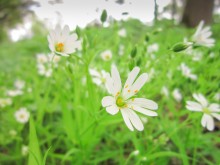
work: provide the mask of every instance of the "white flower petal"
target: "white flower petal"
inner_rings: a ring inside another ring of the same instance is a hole
[[[212,113],[212,116],[216,118],[216,119],[220,121],[220,114],[214,113]]]
[[[212,116],[205,114],[204,114],[202,118],[201,125],[202,123],[202,126],[206,128],[210,131],[214,130],[214,121],[212,117]]]
[[[205,97],[201,94],[198,94],[194,93],[193,95],[194,99],[195,99],[200,103],[202,103],[200,104],[204,107],[207,107],[208,103],[208,102]]]
[[[129,118],[129,114],[128,109],[122,109],[121,112],[123,118],[125,123],[130,130],[133,131],[134,131],[134,129]]]
[[[115,104],[115,98],[111,96],[105,96],[102,100],[102,106],[105,107],[110,106]]]
[[[202,111],[203,108],[202,105],[199,104],[199,103],[192,101],[187,101],[187,103],[186,108],[191,111],[200,111],[198,112]]]
[[[139,106],[145,108],[153,110],[157,110],[158,108],[158,107],[157,103],[151,100],[150,100],[143,98],[133,98],[135,99],[130,99],[129,102],[130,104],[134,104]]]
[[[220,112],[220,105],[216,103],[213,103],[209,105],[208,109],[212,112]]]
[[[143,108],[136,105],[131,105],[128,107],[138,112],[148,116],[157,116],[158,114],[156,112]]]
[[[142,122],[138,116],[133,110],[129,109],[128,110],[129,118],[133,126],[139,131],[143,131],[144,127],[142,123]]]
[[[118,113],[119,109],[115,104],[107,107],[106,106],[106,110],[109,114],[114,115]]]
[[[112,66],[111,73],[111,74],[113,81],[114,91],[115,95],[116,93],[121,91],[121,85],[122,87],[121,82],[121,80],[120,75],[116,67],[117,66]]]
[[[128,75],[128,77],[125,83],[124,89],[125,88],[130,88],[137,76],[140,71],[140,68],[138,67],[137,67],[133,68],[133,69]]]
[[[69,26],[67,25],[65,25],[62,31],[62,38],[65,42],[65,40],[68,36],[70,32]]]
[[[114,89],[113,82],[112,78],[111,78],[109,73],[107,73],[106,78],[106,84],[105,84],[107,89],[109,93],[110,94],[114,95]]]

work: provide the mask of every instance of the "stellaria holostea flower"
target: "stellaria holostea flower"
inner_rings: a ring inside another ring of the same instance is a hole
[[[3,108],[7,106],[12,104],[12,102],[11,98],[0,98],[0,107]]]
[[[48,36],[49,47],[52,52],[57,54],[58,55],[64,56],[68,56],[76,51],[76,49],[81,49],[81,41],[76,39],[78,38],[76,34],[77,33],[74,33],[70,34],[70,31],[69,26],[66,25],[62,30],[58,24],[55,29],[56,30],[51,30],[49,35]]]
[[[175,88],[177,89],[174,89],[172,94],[174,98],[177,102],[180,102],[182,99],[182,95],[179,89]]]
[[[15,116],[16,120],[20,123],[27,123],[29,119],[30,115],[30,114],[27,110],[27,109],[23,107],[21,108],[15,112]]]
[[[118,31],[118,35],[121,37],[126,37],[127,36],[127,32],[125,28],[123,28]]]
[[[109,73],[107,77],[106,85],[108,92],[112,96],[105,96],[102,100],[102,106],[106,108],[106,110],[109,114],[114,115],[118,113],[120,111],[124,120],[124,121],[128,128],[132,131],[134,131],[134,126],[138,131],[142,131],[144,128],[143,124],[141,120],[135,112],[136,111],[145,115],[150,116],[157,116],[157,113],[150,110],[156,110],[158,109],[158,105],[154,101],[143,98],[137,98],[135,97],[136,95],[146,82],[148,78],[148,77],[147,73],[143,73],[137,78],[139,71],[140,73],[140,68],[138,67],[133,68],[133,69],[129,74],[125,84],[123,88],[122,87],[121,79],[118,71],[116,67],[112,65],[111,73],[111,77]]]
[[[182,71],[182,75],[193,80],[197,80],[197,75],[191,73],[191,69],[184,63],[180,63],[182,64],[179,66],[179,69]]]
[[[198,26],[196,31],[192,37],[193,42],[197,43],[196,44],[208,47],[210,47],[214,46],[215,40],[212,38],[211,37],[212,33],[209,26],[207,26],[203,28],[204,24],[204,21],[201,21]]]
[[[112,54],[111,50],[107,50],[101,53],[101,57],[104,61],[108,61],[112,59]]]
[[[89,69],[89,71],[92,77],[93,82],[98,85],[105,85],[106,81],[106,78],[108,74],[106,71],[102,70],[99,72],[95,69]]]
[[[194,99],[198,102],[192,101],[187,101],[186,104],[187,102],[186,108],[191,111],[200,112],[204,113],[201,121],[202,126],[206,128],[210,131],[214,130],[214,119],[212,118],[217,118],[215,119],[220,120],[220,113],[219,115],[220,109],[220,105],[216,103],[213,103],[209,104],[205,97],[201,94],[193,94]]]

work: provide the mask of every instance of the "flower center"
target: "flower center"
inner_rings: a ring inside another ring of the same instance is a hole
[[[116,100],[116,105],[119,107],[125,107],[126,105],[125,101],[124,100],[120,95]]]
[[[57,43],[55,47],[56,51],[59,52],[63,52],[64,50],[64,44],[62,43]]]
[[[203,111],[203,112],[207,114],[211,114],[211,112],[208,108],[204,108]]]

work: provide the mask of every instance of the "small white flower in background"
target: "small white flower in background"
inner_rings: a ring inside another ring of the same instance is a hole
[[[220,101],[220,93],[216,93],[214,96],[214,98],[216,101]]]
[[[209,55],[210,58],[214,58],[215,57],[215,53],[213,52],[212,51]]]
[[[48,58],[46,54],[41,53],[36,55],[37,57],[37,62],[41,64],[48,63]]]
[[[143,116],[139,118],[142,120],[141,121],[145,124],[148,122],[148,118]]]
[[[182,95],[179,89],[175,88],[177,89],[174,89],[172,94],[174,98],[177,102],[180,102],[182,99]]]
[[[139,156],[140,151],[138,150],[136,150],[132,152],[131,155],[137,156],[138,154]]]
[[[127,36],[127,32],[125,28],[123,28],[118,31],[118,35],[122,37],[126,37]]]
[[[10,129],[9,134],[14,137],[15,136],[17,135],[17,131],[13,130],[11,130]]]
[[[111,50],[107,50],[101,53],[101,57],[104,61],[108,61],[112,59],[112,54]]]
[[[3,108],[7,106],[12,104],[12,102],[11,98],[0,98],[0,107]]]
[[[120,43],[118,52],[119,56],[122,56],[124,53],[124,45],[121,44]]]
[[[193,94],[194,99],[198,102],[193,101],[189,101],[185,102],[187,103],[186,107],[188,110],[198,112],[202,112],[203,114],[203,116],[201,122],[202,126],[206,128],[210,131],[214,130],[214,119],[212,118],[217,118],[215,119],[220,120],[220,114],[217,112],[220,112],[220,105],[216,103],[213,103],[209,104],[205,97],[201,94]]]
[[[163,86],[161,90],[161,94],[167,97],[169,96],[169,91],[167,87],[165,86]]]
[[[147,53],[153,53],[158,51],[159,49],[159,45],[156,43],[152,44],[147,47]]]
[[[187,55],[192,56],[192,60],[195,61],[201,61],[203,56],[203,52],[198,50],[196,50],[191,47],[190,47],[186,49],[185,52]]]
[[[29,150],[28,152],[29,149],[28,146],[24,145],[23,144],[21,150],[22,156],[24,156],[28,155]]]
[[[8,96],[13,97],[18,96],[24,94],[22,93],[24,92],[19,89],[14,89],[16,90],[7,90],[6,93]]]
[[[16,80],[14,84],[15,88],[20,90],[24,88],[25,84],[25,81],[20,80]]]
[[[182,75],[193,80],[197,80],[197,75],[191,73],[191,69],[184,63],[180,63],[182,64],[179,66],[179,69],[182,71]]]
[[[51,76],[53,71],[50,65],[46,67],[45,65],[39,64],[37,65],[38,71],[38,73],[43,76],[48,77],[50,77]]]
[[[98,71],[94,69],[90,69],[89,71],[92,77],[93,82],[99,86],[100,85],[105,85],[107,76],[108,74],[106,71],[102,70],[100,71],[102,72],[98,72]]]
[[[212,38],[211,37],[212,33],[210,27],[208,26],[203,28],[204,24],[204,21],[201,21],[198,26],[197,30],[196,31],[192,37],[193,42],[197,43],[196,44],[208,47],[210,47],[214,46],[215,40]]]
[[[108,73],[106,84],[107,89],[109,94],[113,95],[111,96],[105,96],[102,100],[102,106],[106,108],[106,110],[109,114],[114,115],[118,113],[120,111],[124,120],[124,121],[128,128],[132,131],[134,131],[134,126],[138,131],[142,131],[144,128],[143,124],[141,120],[135,112],[136,111],[145,115],[150,116],[157,116],[156,112],[150,110],[156,110],[158,109],[158,105],[154,101],[143,98],[135,98],[135,96],[147,81],[148,77],[147,73],[145,73],[141,74],[137,79],[137,77],[140,71],[140,67],[136,67],[130,72],[123,88],[122,89],[122,85],[120,75],[116,67],[112,65],[111,73],[111,77]]]
[[[15,115],[14,113],[16,120],[20,123],[27,123],[29,120],[30,114],[27,110],[27,109],[23,107],[21,108],[15,112]]]
[[[76,51],[76,49],[81,49],[81,41],[76,39],[78,38],[77,35],[75,33],[71,34],[70,35],[70,31],[69,26],[66,25],[62,30],[58,24],[55,29],[56,30],[51,30],[48,36],[49,47],[52,52],[62,56],[68,56]]]
[[[155,72],[154,68],[151,68],[148,75],[148,79],[147,82],[149,82],[154,78],[155,74]]]

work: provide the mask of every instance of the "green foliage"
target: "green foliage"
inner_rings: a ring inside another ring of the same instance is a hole
[[[5,98],[7,90],[14,88],[13,84],[16,79],[24,80],[26,84],[23,95],[12,98],[14,104],[0,109],[0,164],[8,165],[15,164],[19,165],[28,164],[47,164],[51,165],[84,164],[156,164],[172,165],[183,164],[202,165],[209,164],[214,165],[220,163],[219,138],[219,122],[216,121],[216,130],[212,132],[205,130],[200,124],[202,114],[188,111],[185,107],[187,100],[193,100],[192,93],[203,93],[210,102],[215,102],[213,97],[219,90],[219,83],[220,79],[219,70],[220,66],[219,57],[220,42],[216,39],[216,45],[211,49],[199,47],[194,50],[203,54],[200,61],[193,61],[193,54],[188,54],[184,51],[177,53],[170,50],[172,46],[193,34],[194,30],[174,25],[168,21],[162,21],[152,27],[147,26],[136,20],[130,20],[125,22],[116,22],[107,28],[98,27],[91,27],[76,30],[77,34],[83,39],[82,51],[74,54],[83,59],[82,62],[74,56],[62,57],[57,67],[53,67],[53,73],[51,77],[44,77],[38,74],[37,70],[36,53],[49,53],[47,39],[45,35],[36,30],[36,34],[32,39],[24,40],[15,43],[3,42],[0,46],[0,98]],[[113,116],[108,114],[101,106],[101,99],[108,94],[103,86],[94,84],[89,72],[90,68],[102,69],[109,73],[112,64],[116,64],[120,72],[123,82],[125,82],[130,69],[137,65],[141,67],[141,73],[147,72],[150,78],[151,69],[154,68],[154,75],[137,95],[155,101],[159,104],[158,117],[147,117],[148,122],[144,124],[144,132],[129,131],[124,122],[120,113]],[[32,116],[29,125],[19,123],[15,120],[14,113],[21,107],[26,107]],[[198,77],[198,81],[193,81],[183,76],[178,68],[182,62],[186,63]],[[103,61],[99,54],[106,49],[110,49],[114,55],[110,61]],[[180,89],[184,99],[178,102],[173,98],[172,93],[175,88]],[[29,156],[23,156],[21,151],[22,145],[29,143]],[[158,51],[149,54],[148,47],[155,43],[159,45]],[[124,38],[118,36],[118,31],[124,27],[128,35]],[[219,23],[212,26],[214,37],[219,33]],[[165,96],[160,92],[163,85],[168,88],[169,96]],[[124,45],[124,51],[122,55],[118,55],[120,44]],[[134,47],[138,50],[131,59],[131,51]],[[8,132],[15,130],[18,134],[13,136]],[[146,33],[151,38],[146,42]],[[28,92],[28,88],[32,88],[32,92]],[[214,52],[214,57],[209,55]],[[138,154],[133,153],[138,150]]]

